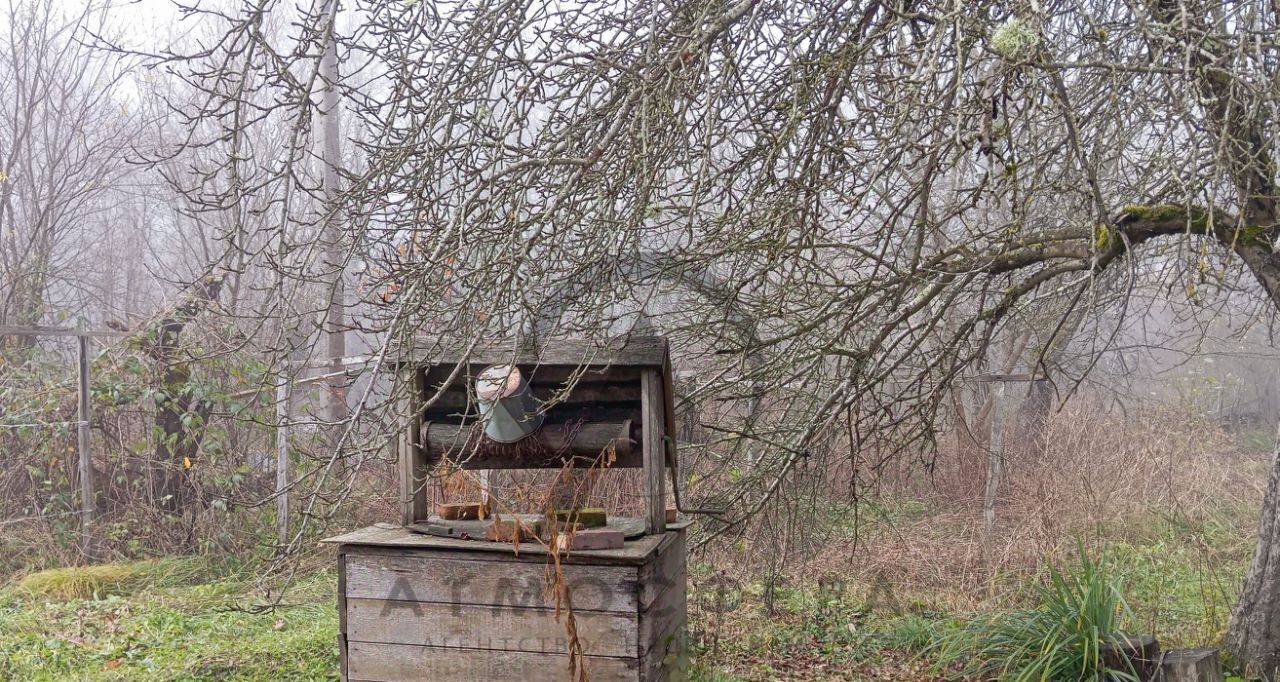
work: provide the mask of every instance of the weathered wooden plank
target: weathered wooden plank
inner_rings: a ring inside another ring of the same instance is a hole
[[[511,608],[555,608],[555,599],[548,587],[548,569],[545,565],[526,562],[483,562],[443,559],[433,553],[373,554],[348,552],[347,557],[347,597],[407,601],[486,605]],[[637,569],[624,566],[595,566],[578,564],[562,566],[562,570],[572,594],[574,609],[634,613],[638,611]]]
[[[419,337],[413,340],[411,347],[403,344],[392,350],[391,355],[397,363],[420,364],[424,363],[447,364],[466,362],[473,364],[525,364],[587,366],[604,366],[608,365],[661,367],[667,354],[668,345],[665,337],[653,336],[614,337],[604,341],[585,339],[567,339],[549,340],[535,347],[514,348],[509,342],[475,348],[468,353],[464,345],[438,338]]]
[[[345,554],[340,551],[337,555],[337,610],[339,622],[339,633],[345,634],[347,632],[346,613],[346,565]]]
[[[90,423],[89,337],[81,335],[78,339],[78,411],[77,440],[78,462],[77,470],[79,483],[81,514],[80,525],[82,549],[86,557],[93,559],[96,555],[93,540],[93,518],[96,512],[94,474],[90,449],[91,438]]]
[[[340,680],[345,681],[349,679],[347,661],[348,643],[345,636],[341,632],[336,636],[339,653],[339,668]]]
[[[641,682],[688,682],[691,663],[687,637],[682,625],[680,632],[672,634],[669,638],[665,639],[662,647],[654,647],[641,661]]]
[[[640,586],[639,602],[642,609],[646,609],[656,602],[661,594],[674,585],[683,585],[687,578],[685,536],[683,531],[668,531],[662,536],[662,540],[656,550],[654,558],[640,567],[638,579]]]
[[[339,666],[340,679],[345,681],[349,679],[348,673],[347,656],[348,649],[346,635],[347,627],[346,568],[345,555],[340,547],[337,553],[337,610],[339,622],[338,626]]]
[[[644,369],[641,378],[642,402],[641,446],[645,485],[645,505],[648,534],[661,534],[665,529],[665,490],[664,486],[665,468],[665,416],[663,380],[660,369]]]
[[[538,608],[518,608],[353,598],[348,601],[348,641],[373,642],[454,648],[468,648],[560,654],[567,653],[568,643],[563,612],[560,621],[555,620],[555,610]],[[575,610],[575,618],[580,641],[586,654],[598,656],[635,657],[640,648],[637,615]]]
[[[687,624],[687,590],[685,582],[682,578],[670,585],[647,610],[642,611],[639,617],[642,670],[642,679],[646,682],[673,679],[686,679],[688,671],[689,659]]]
[[[418,550],[429,549],[432,556],[461,560],[496,561],[501,562],[520,561],[544,564],[549,550],[538,544],[521,544],[518,556],[510,545],[417,534],[402,527],[386,524],[373,526],[323,540],[322,543],[391,551],[416,554]],[[671,542],[664,535],[643,537],[629,542],[621,549],[576,552],[561,559],[562,564],[583,564],[637,566],[647,563],[664,543]],[[686,526],[688,522],[682,522],[680,527]]]
[[[321,540],[321,544],[361,544],[367,542],[373,544],[377,544],[384,538],[388,536],[399,536],[403,526],[386,523],[377,524]]]
[[[641,646],[645,651],[668,631],[675,622],[682,623],[687,619],[687,576],[683,533],[668,533],[677,536],[664,550],[657,562],[661,566],[646,566],[641,568]]]
[[[676,396],[674,388],[673,374],[669,352],[664,358],[661,370],[663,382],[664,400],[664,417],[665,433],[670,437],[665,440],[665,464],[678,474],[678,460],[676,447],[678,430],[675,411],[675,402]],[[678,477],[677,480],[683,480]]]
[[[555,405],[545,412],[546,423],[584,422],[582,423],[605,422],[619,423],[630,419],[636,425],[640,425],[641,413],[640,403],[599,403],[595,404]],[[477,407],[467,412],[454,409],[437,410],[433,408],[426,409],[423,414],[423,421],[445,424],[469,424],[481,420]]]
[[[349,642],[350,673],[353,679],[437,682],[472,682],[495,679],[516,680],[523,682],[564,682],[569,679],[569,656],[526,652],[447,648],[362,642]],[[639,662],[631,658],[585,657],[583,664],[592,682],[638,682]]]
[[[418,367],[401,367],[400,375],[407,394],[398,403],[397,413],[407,419],[398,437],[398,475],[400,486],[399,500],[402,510],[402,522],[407,525],[429,516],[430,502],[425,484],[428,460],[419,442],[422,420],[420,407],[424,392],[425,374]]]

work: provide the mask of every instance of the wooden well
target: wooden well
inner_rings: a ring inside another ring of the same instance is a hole
[[[362,530],[328,540],[338,545],[341,668],[343,680],[474,682],[485,680],[518,680],[522,682],[564,682],[571,680],[564,613],[557,621],[554,596],[547,594],[548,556],[540,547],[524,547],[518,555],[496,543],[471,542],[423,535],[390,525]],[[574,553],[562,559],[562,571],[572,594],[574,619],[584,655],[580,661],[592,682],[646,682],[684,679],[686,608],[685,538],[683,530],[671,530],[630,542],[622,549]]]
[[[601,345],[582,341],[557,341],[533,348],[490,347],[455,353],[430,340],[399,352],[395,359],[398,377],[410,387],[400,414],[410,415],[398,439],[401,525],[383,524],[325,540],[338,547],[341,671],[343,680],[386,680],[565,682],[573,679],[569,646],[575,639],[581,653],[577,660],[592,682],[677,680],[685,678],[686,572],[684,523],[667,524],[664,479],[675,459],[671,380],[667,342],[659,337],[629,337]],[[633,524],[640,535],[618,549],[573,552],[555,557],[539,543],[512,544],[426,535],[408,529],[442,522],[432,517],[431,476],[444,455],[464,469],[552,468],[598,466],[601,450],[611,453],[611,467],[639,467],[644,480],[645,514]],[[512,446],[485,440],[474,393],[474,377],[491,365],[515,364],[546,408],[542,425],[524,441]],[[564,609],[558,615],[555,585],[566,585],[575,627],[568,627]]]

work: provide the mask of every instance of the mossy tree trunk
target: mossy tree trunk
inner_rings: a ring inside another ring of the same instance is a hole
[[[1249,673],[1271,680],[1280,679],[1280,442],[1272,456],[1271,472],[1265,495],[1258,528],[1258,540],[1253,560],[1231,619],[1226,646],[1238,662],[1246,664]]]
[[[153,458],[152,493],[159,508],[176,513],[184,511],[191,502],[189,471],[196,460],[211,407],[210,403],[198,399],[190,383],[191,375],[190,365],[181,354],[181,335],[187,323],[218,299],[222,283],[221,278],[209,278],[196,284],[184,302],[158,323],[155,329],[155,337],[149,350],[158,363],[161,379],[156,396],[156,414],[155,418],[156,442]]]

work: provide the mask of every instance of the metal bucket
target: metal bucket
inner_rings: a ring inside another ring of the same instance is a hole
[[[543,424],[544,414],[539,411],[537,403],[519,369],[512,365],[494,365],[482,371],[476,381],[476,390],[480,411],[484,424],[484,433],[491,440],[502,443],[514,443],[536,431]]]

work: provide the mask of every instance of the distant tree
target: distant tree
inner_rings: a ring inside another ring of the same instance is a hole
[[[101,58],[93,49],[78,40],[82,31],[100,29],[107,16],[89,5],[70,13],[55,0],[36,0],[32,2],[9,2],[0,8],[0,162],[0,324],[37,325],[51,312],[55,282],[83,284],[85,250],[80,246],[97,238],[94,228],[121,200],[122,179],[131,172],[125,158],[136,125],[126,106],[115,96],[114,86],[127,74],[127,61]]]

